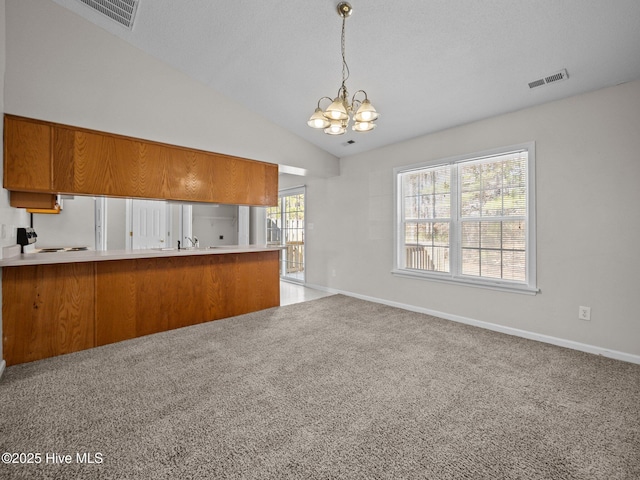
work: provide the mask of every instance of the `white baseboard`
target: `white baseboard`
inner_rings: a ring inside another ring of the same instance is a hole
[[[0,379],[1,379],[5,369],[6,365],[6,364],[5,360],[1,360],[0,363]]]
[[[433,316],[494,331],[554,345],[589,353],[595,354],[614,359],[636,364],[640,364],[640,356],[618,351],[546,335],[487,322],[482,321],[470,318],[406,304],[341,290],[310,284],[306,284],[307,287],[330,293],[340,294],[356,298]]]

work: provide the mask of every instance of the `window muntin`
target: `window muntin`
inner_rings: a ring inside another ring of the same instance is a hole
[[[399,218],[396,242],[397,248],[395,273],[468,283],[535,291],[535,260],[533,210],[533,178],[534,164],[533,143],[492,152],[439,161],[435,164],[426,164],[396,169],[398,213]]]

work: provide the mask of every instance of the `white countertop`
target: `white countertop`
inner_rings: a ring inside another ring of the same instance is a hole
[[[275,251],[285,248],[284,246],[266,246],[252,245],[246,246],[226,245],[222,246],[200,248],[174,249],[115,250],[99,251],[92,250],[31,253],[20,254],[0,260],[0,267],[39,265],[67,263],[75,263],[134,259],[174,257],[183,256],[230,254]]]

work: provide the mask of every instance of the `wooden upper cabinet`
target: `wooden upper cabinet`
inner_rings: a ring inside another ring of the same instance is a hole
[[[273,205],[277,203],[278,167],[273,164],[138,139],[5,115],[5,189],[88,195],[96,195],[249,205]]]
[[[51,147],[52,127],[44,123],[35,121],[28,121],[5,115],[4,128],[4,188],[17,191],[50,192],[52,187],[51,180],[52,151]]]
[[[207,161],[207,155],[203,152],[175,147],[171,147],[150,143],[143,143],[140,149],[140,169],[138,187],[141,196],[167,198],[186,201],[205,201],[221,203],[231,203],[230,201],[222,202],[219,195],[212,187],[211,183],[212,171],[215,165]]]
[[[140,142],[132,140],[106,135],[77,131],[74,138],[73,151],[73,190],[77,193],[124,197],[140,197],[137,186],[139,179],[139,160]]]

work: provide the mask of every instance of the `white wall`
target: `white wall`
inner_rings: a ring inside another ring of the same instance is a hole
[[[7,46],[5,90],[5,110],[9,113],[147,139],[307,169],[320,177],[338,174],[337,158],[228,99],[222,95],[148,55],[50,0],[6,0]]]
[[[17,244],[16,229],[20,226],[29,226],[29,220],[25,210],[12,208],[9,204],[9,192],[0,188],[0,258],[2,258],[2,247],[4,247]],[[2,93],[4,90],[5,66],[6,62],[6,19],[5,15],[0,15],[0,112],[5,112],[5,102]],[[2,351],[2,342],[0,342],[0,376],[4,367]],[[3,136],[0,136],[0,159],[2,159],[4,150],[3,143]],[[0,0],[0,12],[5,12],[5,0]],[[0,311],[0,338],[2,338],[2,317]],[[0,303],[2,299],[1,288],[1,267],[0,270]],[[0,170],[0,183],[2,180],[3,174],[3,170]],[[3,119],[0,119],[0,125],[3,129]]]
[[[249,230],[250,234],[249,239],[249,243],[255,245],[266,245],[266,217],[267,207],[250,207],[250,223]]]
[[[107,198],[107,250],[124,250],[126,247],[127,232],[126,223],[126,199],[122,198]]]
[[[199,203],[193,204],[192,213],[192,234],[199,239],[199,243],[201,247],[205,247],[217,245],[234,245],[238,243],[238,207],[234,205],[212,205]],[[183,246],[190,246],[187,242],[182,241]],[[223,235],[223,239],[218,238]]]
[[[72,199],[63,199],[63,208],[58,215],[40,214],[34,214],[33,225],[38,235],[37,243],[27,249],[80,246],[86,246],[92,249],[95,248],[95,198],[90,196],[76,196]],[[122,198],[107,198],[107,250],[124,250],[126,246],[126,200]]]
[[[328,179],[307,179],[307,222],[314,222],[314,229],[307,232],[307,282],[322,286],[446,313],[640,356],[640,313],[635,303],[640,267],[638,208],[640,201],[640,80],[451,129],[341,160],[341,176]],[[393,167],[521,143],[536,141],[537,221],[537,264],[539,295],[533,296],[396,277],[389,273],[393,265]],[[577,320],[579,305],[592,307],[592,320],[588,322]]]
[[[72,199],[66,199],[62,201],[63,208],[59,214],[33,214],[33,226],[38,236],[37,240],[33,247],[38,248],[69,247],[84,247],[95,248],[95,197],[83,196],[76,196]]]

